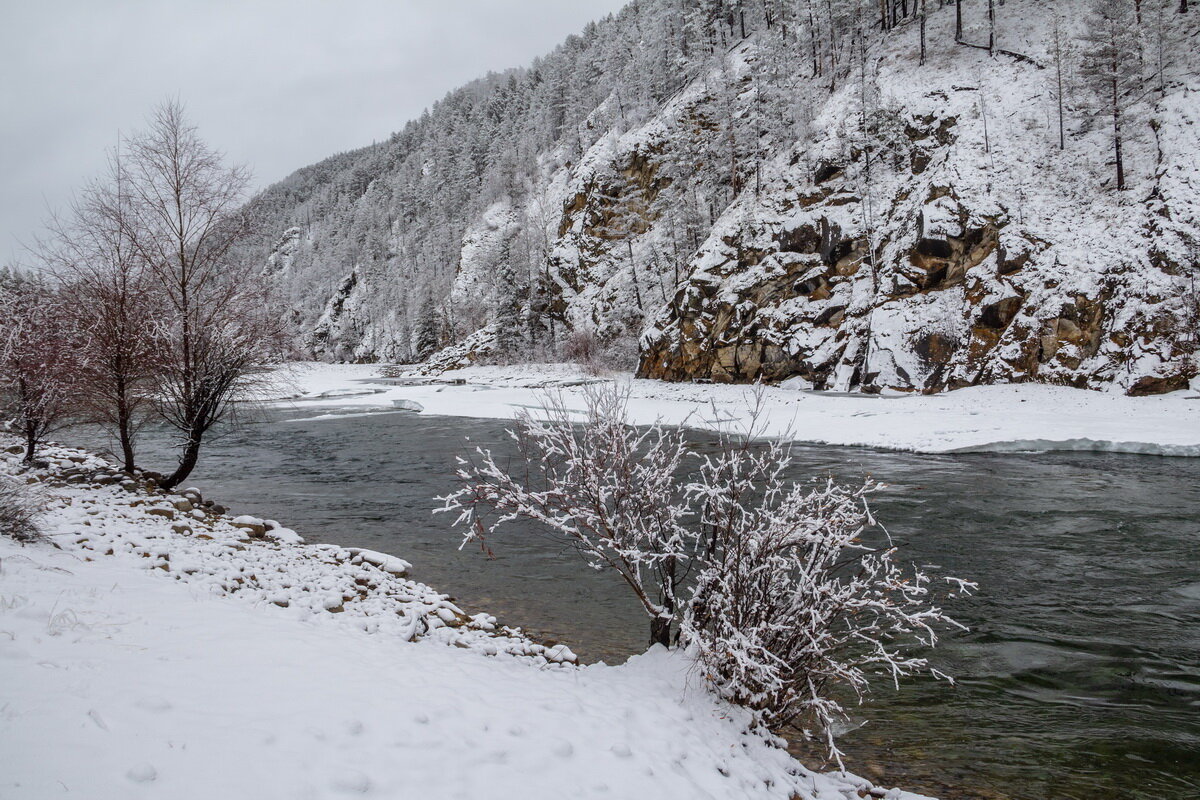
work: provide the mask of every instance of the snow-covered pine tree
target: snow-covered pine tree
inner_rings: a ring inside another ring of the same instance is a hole
[[[1081,39],[1082,61],[1080,73],[1094,96],[1093,115],[1109,119],[1112,151],[1114,157],[1117,191],[1123,191],[1127,185],[1124,152],[1127,114],[1137,99],[1137,93],[1141,85],[1140,59],[1141,47],[1133,3],[1129,0],[1089,0],[1089,12],[1086,18],[1086,29]]]

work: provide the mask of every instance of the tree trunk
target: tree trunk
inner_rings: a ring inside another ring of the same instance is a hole
[[[126,379],[124,370],[119,362],[115,372],[114,388],[118,438],[122,453],[123,470],[132,476],[135,468],[135,454],[133,444],[133,416],[131,412],[132,403],[130,395],[129,383]]]
[[[38,427],[36,421],[31,416],[29,412],[31,402],[25,378],[17,378],[17,393],[25,442],[25,452],[22,463],[31,464],[35,457],[38,438]]]
[[[814,78],[820,76],[822,72],[818,46],[818,35],[815,18],[812,6],[811,0],[809,0],[808,7],[808,15],[811,52]]]
[[[988,7],[989,35],[988,46],[989,54],[994,56],[995,52],[995,15],[994,0],[988,0]]]
[[[1118,64],[1112,64],[1113,76],[1110,81],[1111,99],[1111,110],[1113,126],[1114,144],[1117,178],[1117,190],[1122,192],[1125,188],[1125,177],[1123,159],[1122,138],[1120,126],[1120,110],[1119,83],[1116,76]]]
[[[653,647],[654,645],[658,644],[668,648],[671,646],[671,618],[660,616],[652,618],[650,636],[649,646]]]
[[[201,447],[202,432],[192,431],[183,450],[177,469],[161,484],[161,488],[168,490],[175,488],[188,477],[196,465]]]
[[[1062,45],[1060,24],[1057,11],[1054,18],[1054,29],[1053,27],[1057,91],[1057,106],[1059,130],[1060,151],[1065,150],[1064,99],[1063,95],[1064,87],[1062,65]]]
[[[661,575],[662,585],[660,589],[661,612],[651,619],[650,647],[660,644],[668,648],[672,645],[672,622],[675,616],[677,583],[677,564],[675,556],[668,556],[663,563],[663,571]]]
[[[927,53],[926,46],[926,27],[927,17],[925,4],[926,0],[920,0],[920,65],[923,66],[926,64]]]
[[[118,431],[123,461],[123,470],[131,475],[135,472],[135,456],[132,438],[132,425],[128,408],[123,399],[118,406]]]
[[[1120,128],[1120,115],[1114,82],[1113,113],[1114,137],[1115,154],[1117,177],[1117,187],[1118,191],[1123,191],[1126,187],[1123,159],[1122,138]]]
[[[22,461],[23,464],[32,464],[36,455],[37,437],[32,427],[27,425],[25,433],[25,452]]]
[[[631,269],[631,276],[637,305],[639,313],[644,312],[644,307],[641,294],[637,271],[637,267],[632,246],[632,233],[628,233],[626,241]]]
[[[963,35],[962,0],[956,0],[956,12],[955,35],[956,42],[962,41]]]

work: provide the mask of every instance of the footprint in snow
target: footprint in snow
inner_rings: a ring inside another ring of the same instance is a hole
[[[136,701],[135,705],[140,709],[155,712],[164,712],[170,710],[173,706],[169,701],[161,697],[147,697]]]
[[[356,794],[365,794],[371,790],[371,782],[368,776],[363,773],[354,771],[350,771],[337,776],[332,783],[334,789],[345,793]]]
[[[613,745],[610,749],[614,754],[621,758],[628,758],[632,756],[632,752],[628,745],[621,743]]]
[[[154,766],[148,763],[144,763],[135,766],[126,773],[126,777],[130,780],[136,783],[150,783],[157,779],[157,772]]]
[[[563,758],[567,758],[574,754],[574,749],[572,743],[564,740],[555,744],[553,747],[552,751],[554,755]]]

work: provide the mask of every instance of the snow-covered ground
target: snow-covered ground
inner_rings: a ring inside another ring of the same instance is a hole
[[[470,618],[436,591],[396,574],[405,564],[327,545],[307,545],[279,524],[221,513],[193,493],[165,494],[113,481],[111,466],[77,451],[54,448],[49,470],[24,474],[47,507],[42,526],[52,542],[23,546],[0,536],[0,792],[6,800],[77,797],[99,800],[138,798],[423,798],[814,798],[840,800],[872,794],[860,779],[811,774],[779,748],[745,732],[746,715],[706,694],[683,655],[657,650],[618,666],[575,667],[567,650],[538,646],[480,613]],[[332,389],[355,372],[330,369],[322,372]],[[3,453],[0,471],[18,472],[15,454]],[[873,797],[914,798],[910,793],[875,791]]]
[[[1200,391],[1189,390],[1156,397],[1139,397],[1031,383],[974,387],[937,395],[866,396],[817,393],[780,387],[764,388],[768,433],[790,432],[795,440],[808,443],[875,447],[928,453],[1006,451],[1090,450],[1200,457]],[[379,367],[372,365],[295,364],[288,371],[290,385],[282,394],[299,408],[312,408],[314,417],[396,407],[449,416],[511,418],[519,409],[540,406],[548,392],[561,392],[569,403],[583,391],[580,381],[619,380],[630,388],[630,413],[637,423],[650,423],[657,420],[710,429],[716,420],[745,419],[753,393],[747,386],[670,383],[619,376],[601,379],[584,374],[574,365],[472,367],[445,373],[433,383],[397,385],[377,380]]]

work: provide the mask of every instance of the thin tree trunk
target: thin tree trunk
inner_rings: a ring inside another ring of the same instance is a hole
[[[659,616],[652,618],[649,645],[653,646],[657,644],[669,648],[671,644],[671,621],[670,617]]]
[[[1054,20],[1054,43],[1057,90],[1057,105],[1059,128],[1060,150],[1065,150],[1064,98],[1063,90],[1062,56],[1060,23],[1056,12]]]
[[[1111,81],[1112,93],[1112,112],[1114,131],[1114,141],[1118,191],[1122,191],[1126,188],[1123,158],[1122,139],[1120,127],[1120,111],[1117,80]]]
[[[118,401],[118,431],[123,461],[123,470],[127,473],[132,475],[135,470],[135,454],[133,443],[131,416],[126,403],[123,399]]]
[[[202,432],[191,431],[184,448],[177,468],[173,474],[166,478],[162,485],[162,489],[172,489],[188,478],[197,463],[201,446]]]
[[[675,595],[677,578],[676,559],[672,556],[668,556],[664,561],[663,583],[661,596],[662,606],[662,612],[651,620],[650,646],[658,644],[668,648],[672,645],[672,621],[675,615]]]
[[[989,39],[988,46],[989,54],[994,56],[995,52],[995,15],[994,0],[988,0]]]
[[[962,0],[956,0],[956,14],[955,37],[956,42],[962,41],[963,37],[963,27],[962,4]]]
[[[645,311],[641,295],[637,272],[636,261],[635,261],[631,238],[627,236],[626,241],[631,269],[631,275],[635,294],[635,298],[639,312]]]
[[[920,13],[920,65],[923,66],[926,64],[927,55],[926,42],[926,26],[927,18],[925,0],[920,0],[919,15]]]
[[[812,0],[808,0],[807,8],[808,12],[809,29],[811,54],[813,67],[813,77],[815,78],[821,74],[821,64],[819,56],[818,43],[817,28],[812,5]]]
[[[830,80],[829,91],[832,95],[836,90],[837,73],[836,54],[837,45],[836,38],[836,29],[832,4],[832,0],[827,0],[827,4],[829,16],[829,52]]]
[[[27,385],[23,377],[17,380],[17,396],[22,415],[23,430],[25,441],[25,453],[21,463],[31,464],[35,458],[38,437],[36,421],[32,419],[29,413],[29,401]]]

